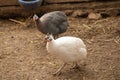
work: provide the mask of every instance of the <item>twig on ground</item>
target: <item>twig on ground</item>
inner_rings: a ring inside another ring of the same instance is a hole
[[[114,38],[114,42],[117,42],[115,43],[120,44],[120,37],[118,35],[115,40]]]
[[[96,24],[104,21],[108,21],[108,19],[101,19],[103,20],[98,20],[95,22],[93,23]]]
[[[91,29],[91,27],[85,24],[82,25],[88,29]]]
[[[26,26],[26,23],[13,19],[9,19],[9,20],[14,22],[17,23],[22,24],[20,25]]]

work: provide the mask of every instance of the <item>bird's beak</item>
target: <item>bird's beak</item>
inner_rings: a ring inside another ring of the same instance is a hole
[[[47,42],[47,37],[45,37],[44,40],[44,42]]]

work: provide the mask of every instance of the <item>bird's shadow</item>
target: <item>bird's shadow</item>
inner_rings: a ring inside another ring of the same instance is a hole
[[[81,70],[75,69],[70,69],[62,71],[60,75],[55,77],[59,77],[63,79],[74,80],[87,80],[85,79],[90,80],[96,80],[96,72],[84,66],[83,68],[83,66],[79,69]]]

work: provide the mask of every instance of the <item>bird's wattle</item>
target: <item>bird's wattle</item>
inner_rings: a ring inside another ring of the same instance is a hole
[[[53,40],[47,40],[47,42],[51,42]]]

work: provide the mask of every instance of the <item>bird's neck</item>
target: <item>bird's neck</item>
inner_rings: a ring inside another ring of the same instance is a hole
[[[56,43],[54,39],[52,41],[48,42],[47,43],[48,46],[54,46]]]
[[[37,20],[36,21],[36,25],[38,29],[41,29],[42,25],[43,25],[41,20],[39,19]]]
[[[36,25],[37,25],[41,24],[41,20],[39,19],[37,20],[36,21]]]

